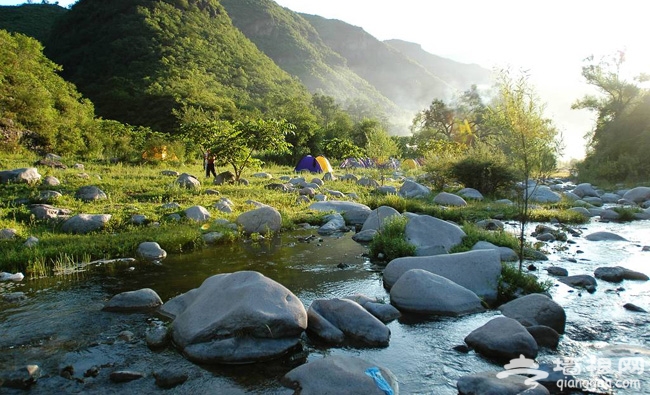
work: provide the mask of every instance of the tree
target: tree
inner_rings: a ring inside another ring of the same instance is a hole
[[[269,119],[270,120],[259,119],[255,120],[248,119],[233,123],[222,121],[213,121],[183,125],[183,134],[190,139],[201,139],[206,147],[216,155],[215,163],[222,166],[229,165],[233,168],[236,180],[240,179],[242,173],[254,160],[253,155],[269,151],[282,154],[290,152],[291,144],[286,141],[286,137],[296,128],[285,120]]]
[[[327,157],[335,159],[356,158],[365,156],[365,151],[355,145],[351,140],[347,139],[332,138],[332,139],[324,141],[324,152]]]
[[[556,139],[557,131],[549,120],[545,118],[543,114],[544,106],[540,102],[534,90],[529,84],[527,75],[512,76],[508,70],[504,70],[499,73],[497,84],[498,89],[497,96],[487,111],[487,121],[490,126],[500,131],[497,140],[498,145],[510,161],[513,168],[518,176],[524,180],[523,194],[518,201],[520,229],[519,240],[520,254],[519,270],[522,270],[524,246],[525,228],[528,221],[529,211],[529,199],[534,190],[529,184],[531,179],[539,179],[554,167],[554,159],[559,149]]]
[[[399,148],[395,141],[394,141],[384,129],[373,129],[367,134],[366,155],[373,159],[379,165],[386,164],[391,157],[396,157],[399,153]]]

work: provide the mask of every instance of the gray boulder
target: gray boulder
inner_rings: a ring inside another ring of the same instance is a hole
[[[403,274],[412,269],[421,269],[446,278],[469,290],[489,302],[496,300],[498,280],[501,273],[501,265],[499,253],[493,250],[479,250],[453,254],[422,257],[403,257],[392,260],[386,267],[383,274],[384,286],[390,289],[399,279]]]
[[[328,215],[324,218],[327,222],[318,229],[318,233],[321,235],[331,235],[335,233],[346,232],[348,229],[346,225],[345,220],[341,214],[335,213]]]
[[[590,183],[583,183],[578,185],[572,190],[572,194],[573,193],[581,198],[590,197],[600,197],[600,194],[594,189]]]
[[[568,200],[572,202],[574,202],[582,199],[581,198],[581,197],[571,192],[563,192],[562,195],[564,197]]]
[[[381,185],[377,181],[371,178],[367,177],[364,176],[357,181],[356,182],[357,185],[374,188],[377,188]]]
[[[224,233],[220,232],[209,232],[201,236],[206,244],[215,244],[225,236]]]
[[[528,190],[529,201],[533,202],[544,203],[556,203],[561,201],[561,197],[558,193],[554,192],[547,186],[541,185],[533,187],[529,187]]]
[[[483,229],[490,230],[503,230],[505,226],[505,225],[502,221],[495,219],[486,219],[476,222],[476,226]]]
[[[401,275],[390,291],[391,303],[401,311],[419,314],[453,316],[459,316],[484,311],[481,301],[475,293],[445,278],[421,269],[412,269]]]
[[[235,174],[230,171],[225,171],[220,173],[218,173],[213,182],[214,185],[222,185],[227,183],[232,184],[235,182]]]
[[[359,304],[351,300],[334,298],[329,300],[321,299],[314,300],[308,310],[308,331],[329,343],[340,344],[350,341],[368,346],[387,346],[390,339],[390,331],[386,325],[366,310]]]
[[[540,384],[534,387],[535,381],[530,384],[526,383],[527,377],[522,375],[512,374],[502,377],[496,377],[501,372],[482,372],[461,377],[457,382],[457,388],[460,395],[550,395],[549,390]]]
[[[174,318],[171,327],[173,340],[187,358],[196,363],[248,363],[276,358],[284,354],[299,343],[301,333],[307,328],[307,314],[301,301],[290,291],[280,284],[256,272],[248,271],[214,275],[205,280],[200,287],[174,298],[162,306],[161,312]]]
[[[526,328],[533,337],[537,343],[539,347],[544,347],[552,349],[556,349],[559,344],[560,338],[560,334],[555,330],[547,326],[541,325],[535,325],[533,326],[527,326]]]
[[[36,204],[34,205],[30,205],[29,208],[30,212],[34,215],[36,219],[41,220],[52,220],[63,217],[67,218],[71,214],[71,210],[58,208],[50,205],[44,204]]]
[[[538,350],[538,346],[535,340],[529,332],[516,320],[506,317],[496,317],[470,333],[465,339],[467,345],[486,357],[493,358],[500,360],[518,358],[521,354],[527,358],[533,359],[537,356]]]
[[[550,266],[545,269],[549,275],[557,276],[559,277],[563,277],[568,276],[568,270],[564,268],[556,266]]]
[[[12,228],[3,228],[5,229],[0,229],[0,240],[11,240],[17,237],[18,233],[16,229]]]
[[[407,198],[420,198],[425,197],[431,194],[431,190],[429,188],[414,181],[406,180],[401,186],[398,194],[402,197]]]
[[[387,185],[385,185],[377,188],[375,191],[376,192],[380,194],[387,195],[393,195],[397,194],[397,190],[396,187]]]
[[[44,178],[42,182],[42,185],[50,187],[57,186],[61,184],[59,180],[55,177],[50,175]]]
[[[602,202],[611,204],[616,203],[621,199],[621,196],[615,193],[605,193],[600,197],[602,201]]]
[[[180,186],[187,189],[198,189],[202,186],[201,185],[200,181],[194,176],[187,173],[183,173],[176,179],[175,183]]]
[[[187,218],[193,221],[201,222],[209,220],[212,217],[205,207],[198,205],[197,206],[193,206],[186,209],[184,211],[186,218]]]
[[[144,260],[151,261],[159,261],[166,258],[167,254],[165,250],[163,250],[157,242],[143,242],[139,244],[136,252],[139,257]]]
[[[161,175],[173,177],[177,177],[181,174],[179,172],[172,170],[162,170],[161,173]]]
[[[374,237],[378,232],[375,230],[365,230],[354,234],[352,237],[353,240],[359,243],[368,243],[372,241]]]
[[[145,340],[149,348],[154,349],[158,349],[166,346],[169,342],[169,332],[168,327],[160,323],[146,329],[145,336]]]
[[[21,168],[12,170],[0,171],[0,184],[17,183],[24,183],[33,184],[37,182],[41,179],[41,175],[39,174],[37,169],[32,167],[33,168]]]
[[[39,243],[39,239],[34,236],[29,236],[23,245],[24,246],[28,248],[31,248],[37,246]]]
[[[257,233],[263,234],[269,232],[275,232],[280,230],[282,225],[282,217],[278,210],[269,206],[265,206],[249,211],[245,212],[239,215],[236,220],[236,223],[241,226],[243,230],[246,234]]]
[[[453,247],[461,243],[463,239],[466,235],[464,231],[458,226],[434,217],[426,215],[409,214],[405,232],[406,241],[416,246],[416,256],[426,256],[442,254],[446,254]]]
[[[85,186],[78,189],[75,194],[75,198],[83,201],[88,202],[98,200],[103,200],[107,199],[107,195],[99,188],[96,186]]]
[[[294,390],[301,395],[334,394],[345,394],[384,395],[388,393],[378,385],[377,380],[389,387],[394,395],[399,395],[399,384],[392,372],[385,368],[355,357],[331,355],[324,358],[315,360],[299,366],[286,374],[280,381],[283,385]]]
[[[386,220],[392,217],[401,215],[398,211],[393,208],[389,206],[381,206],[376,209],[372,211],[364,223],[361,231],[370,230],[376,230],[378,231],[382,229]]]
[[[514,319],[526,327],[530,326],[541,325],[549,327],[561,334],[565,332],[566,318],[566,314],[562,306],[543,294],[529,294],[511,301],[500,306],[499,309],[504,316]]]
[[[139,290],[120,293],[112,297],[103,308],[103,310],[117,312],[127,312],[143,310],[155,308],[161,306],[163,303],[161,299],[155,291],[149,288],[145,288]]]
[[[625,200],[640,204],[646,201],[650,200],[650,187],[640,186],[642,187],[637,187],[629,190],[621,197]]]
[[[368,206],[355,202],[331,200],[331,201],[312,203],[309,207],[310,210],[323,211],[327,212],[331,211],[339,213],[344,217],[348,225],[363,225],[371,213],[371,209]]]
[[[447,206],[466,206],[467,202],[461,197],[457,195],[445,192],[442,192],[435,196],[433,201],[437,204]]]
[[[510,206],[514,205],[514,202],[512,200],[508,199],[500,199],[493,202],[496,204],[506,205]]]
[[[586,197],[582,199],[582,200],[590,205],[598,207],[601,207],[603,204],[603,200],[598,197]]]
[[[597,279],[601,279],[610,282],[618,283],[624,280],[631,280],[648,281],[648,276],[642,273],[635,271],[619,266],[613,267],[599,267],[595,270],[594,275]]]
[[[361,294],[355,294],[357,295],[347,296],[343,299],[348,299],[357,303],[382,322],[387,323],[399,318],[402,314],[396,308],[389,304],[383,303],[377,299],[373,299]]]
[[[467,199],[478,200],[480,201],[484,199],[484,196],[477,190],[473,188],[464,188],[457,192],[457,195],[459,195]]]
[[[591,217],[592,215],[592,213],[587,209],[583,207],[573,207],[568,210],[576,212],[584,216],[585,217]]]
[[[519,258],[517,253],[509,247],[497,246],[493,244],[486,241],[478,241],[472,248],[472,250],[495,250],[499,252],[500,256],[500,260],[508,262],[517,261]]]
[[[38,197],[38,201],[45,202],[51,202],[56,200],[62,197],[63,196],[60,192],[56,191],[49,190],[45,190],[40,192]]]
[[[110,214],[78,214],[66,220],[60,229],[65,233],[80,234],[84,234],[103,229],[112,217]]]
[[[623,237],[611,232],[603,231],[598,231],[600,232],[595,232],[585,236],[585,239],[592,241],[629,241]]]
[[[557,280],[574,288],[582,288],[586,290],[591,293],[595,292],[597,286],[597,282],[595,278],[591,276],[587,275],[574,275],[573,276],[561,277]]]

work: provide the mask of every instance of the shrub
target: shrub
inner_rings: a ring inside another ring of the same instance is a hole
[[[451,175],[458,181],[467,187],[475,189],[486,195],[494,195],[497,191],[505,189],[514,184],[516,178],[514,172],[505,165],[496,160],[488,159],[480,159],[472,157],[465,157],[451,166],[450,171]]]
[[[375,236],[370,244],[370,253],[372,257],[378,257],[380,253],[384,253],[384,259],[388,262],[396,258],[406,256],[411,256],[415,255],[416,247],[405,240],[405,228],[408,220],[404,217],[400,216],[393,216],[386,220],[383,227]]]
[[[531,274],[520,272],[517,267],[506,263],[502,263],[502,270],[498,285],[498,305],[502,304],[514,299],[518,296],[536,293],[543,293],[548,291],[552,285],[552,281],[548,281],[540,282],[537,277]]]

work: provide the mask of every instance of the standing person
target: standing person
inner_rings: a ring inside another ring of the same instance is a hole
[[[206,155],[207,156],[206,161],[205,169],[206,173],[206,177],[210,177],[210,173],[215,178],[216,178],[216,174],[214,162],[215,161],[215,157],[213,153],[211,153],[208,151]]]

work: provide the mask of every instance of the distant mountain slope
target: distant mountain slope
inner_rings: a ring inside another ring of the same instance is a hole
[[[394,48],[378,40],[360,28],[338,20],[333,20],[313,15],[301,14],[316,30],[324,42],[335,51],[346,59],[349,67],[360,76],[368,81],[387,97],[400,106],[408,110],[417,111],[427,106],[433,99],[438,98],[444,99],[449,97],[453,87],[426,69],[421,65],[410,59]]]
[[[397,111],[397,107],[371,85],[348,68],[345,59],[323,43],[319,35],[311,25],[295,12],[280,6],[272,0],[220,0],[222,4],[230,16],[234,25],[238,28],[266,54],[287,72],[298,77],[313,93],[321,93],[334,97],[340,102],[351,100],[361,100],[380,107],[384,111],[390,113]]]
[[[178,121],[177,114],[190,107],[212,112],[227,120],[239,112],[265,111],[274,101],[289,97],[308,102],[309,94],[305,87],[280,68],[232,25],[230,18],[217,0],[81,0],[56,22],[51,39],[46,46],[46,55],[64,67],[63,76],[74,83],[82,93],[93,101],[98,115],[136,125],[148,126],[161,131],[175,131]]]
[[[24,4],[19,6],[0,6],[0,28],[12,32],[18,32],[33,37],[43,43],[49,38],[52,26],[57,18],[67,12],[67,9],[51,4]]]
[[[473,85],[491,85],[492,81],[492,72],[488,69],[482,67],[476,64],[468,64],[457,62],[453,60],[435,55],[423,50],[420,44],[395,39],[383,41],[418,63],[423,66],[430,72],[434,74],[458,90],[463,91],[468,89]]]

